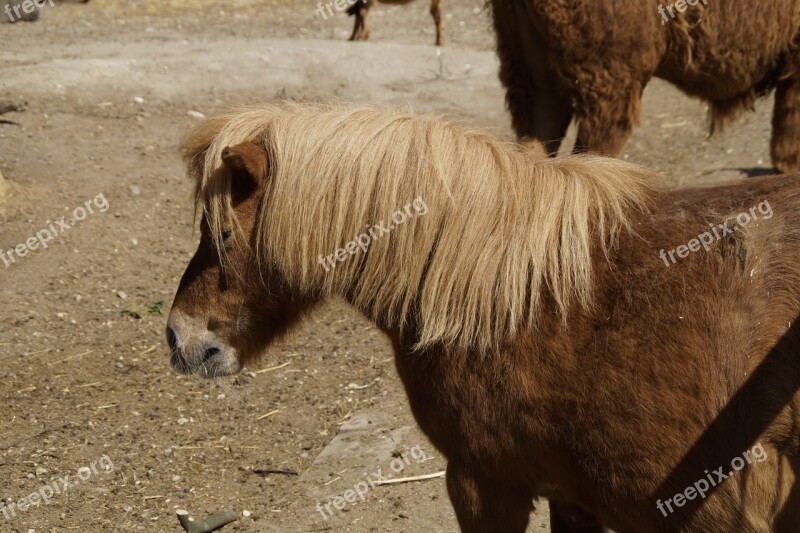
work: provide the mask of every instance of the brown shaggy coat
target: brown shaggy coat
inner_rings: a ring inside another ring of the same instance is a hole
[[[620,533],[698,532],[796,532],[800,526],[800,329],[800,180],[795,176],[761,178],[714,188],[659,191],[642,186],[647,171],[620,161],[586,156],[543,160],[485,134],[432,117],[385,111],[283,103],[206,120],[183,144],[202,216],[200,245],[182,280],[170,314],[167,336],[175,369],[208,377],[238,372],[328,296],[344,297],[382,329],[393,342],[397,368],[419,426],[447,459],[447,487],[462,531],[524,533],[535,498],[543,495],[575,508],[602,523]],[[419,194],[430,210],[412,219],[329,271],[316,260]],[[671,250],[766,201],[772,212],[667,266],[658,250]],[[710,489],[705,497],[678,504],[675,496],[758,445],[766,453],[763,462],[754,462]],[[674,512],[667,515],[657,505],[670,499]],[[576,530],[556,524],[554,531]]]
[[[497,37],[497,50],[501,63],[500,78],[507,90],[507,101],[517,135],[542,141],[551,154],[556,152],[572,118],[580,123],[576,151],[587,150],[613,156],[619,155],[638,120],[642,91],[653,76],[667,80],[688,94],[709,102],[712,131],[753,106],[755,99],[776,89],[771,151],[774,165],[781,173],[800,169],[800,4],[794,0],[698,0],[683,13],[664,0],[662,15],[655,0],[600,1],[596,0],[490,0]]]

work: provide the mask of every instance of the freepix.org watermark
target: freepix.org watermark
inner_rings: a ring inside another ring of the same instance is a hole
[[[376,472],[370,474],[364,473],[365,481],[360,481],[355,484],[352,489],[345,490],[341,495],[332,496],[327,503],[318,502],[315,509],[327,520],[334,515],[333,507],[337,510],[341,511],[350,503],[355,503],[357,500],[364,501],[366,496],[370,489],[375,487],[377,483],[385,481],[392,478],[393,474],[398,474],[404,470],[406,466],[411,465],[410,457],[415,460],[416,464],[421,463],[429,459],[426,453],[422,449],[419,444],[401,453],[390,462],[389,467],[392,473],[387,472],[385,477],[380,466]]]
[[[677,17],[675,11],[682,13],[686,12],[689,6],[697,6],[701,1],[705,5],[709,4],[707,0],[678,0],[675,2],[665,7],[663,4],[659,4],[657,9],[662,18],[662,25],[665,25],[669,20],[667,17],[667,11],[673,20]]]
[[[39,231],[24,242],[6,251],[0,248],[0,261],[8,268],[30,252],[39,248],[47,248],[54,237],[59,237],[68,230],[84,220],[90,215],[95,213],[95,207],[100,214],[106,212],[110,205],[102,192],[92,199],[87,201],[82,205],[73,210],[71,219],[67,220],[65,215],[54,222],[46,221],[47,227]]]
[[[15,22],[23,18],[24,14],[30,15],[35,11],[37,7],[42,7],[46,5],[54,6],[54,0],[25,0],[14,5],[9,2],[4,5],[4,12],[11,22]]]
[[[755,206],[750,208],[749,211],[744,211],[738,214],[735,219],[738,226],[728,227],[729,220],[725,220],[722,224],[717,225],[709,224],[711,231],[707,231],[701,234],[695,239],[690,240],[686,245],[679,246],[675,249],[667,251],[663,249],[659,251],[659,255],[667,267],[677,262],[675,255],[682,259],[688,257],[690,252],[699,252],[702,246],[706,252],[710,251],[711,244],[737,231],[740,227],[744,227],[754,221],[759,219],[759,213],[762,219],[766,220],[771,219],[774,213],[767,199],[756,206]]]
[[[767,458],[767,454],[762,445],[758,443],[732,460],[730,466],[734,470],[724,473],[725,467],[721,466],[711,473],[705,469],[706,476],[700,479],[686,489],[663,502],[659,499],[656,503],[657,509],[666,517],[675,511],[672,506],[673,502],[676,507],[682,507],[689,501],[695,500],[698,496],[701,500],[705,498],[709,490],[728,479],[754,461],[762,464]]]
[[[316,12],[321,16],[323,20],[327,20],[328,16],[333,16],[337,12],[342,11],[358,2],[362,2],[365,6],[367,4],[367,0],[333,0],[335,1],[330,1],[323,5],[321,1],[318,4]],[[326,9],[328,14],[326,16]]]
[[[391,214],[391,223],[381,222],[372,226],[366,225],[368,232],[357,235],[342,248],[337,249],[334,253],[325,256],[319,255],[318,261],[325,271],[329,272],[336,267],[336,262],[340,262],[357,253],[359,249],[366,252],[373,241],[394,230],[397,226],[401,225],[414,216],[421,216],[427,214],[428,206],[421,197],[417,197],[409,204]]]
[[[87,466],[79,468],[74,476],[68,474],[61,477],[53,478],[37,490],[25,497],[7,504],[0,502],[0,511],[7,521],[16,518],[17,511],[23,512],[32,507],[37,507],[42,503],[49,505],[54,497],[58,496],[79,485],[81,481],[86,481],[99,474],[111,474],[115,468],[112,460],[108,455],[104,455]]]

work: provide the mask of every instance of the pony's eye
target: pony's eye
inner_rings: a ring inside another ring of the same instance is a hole
[[[222,243],[225,244],[229,241],[232,235],[231,231],[229,230],[224,230],[221,235],[222,239]]]

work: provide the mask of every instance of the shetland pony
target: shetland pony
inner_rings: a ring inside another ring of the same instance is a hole
[[[497,39],[497,51],[501,63],[500,78],[506,89],[506,100],[517,136],[538,139],[555,155],[573,117],[579,125],[575,150],[618,156],[638,122],[643,90],[654,75],[671,83],[690,96],[698,97],[709,103],[712,133],[753,107],[754,100],[775,90],[771,148],[773,165],[779,172],[800,171],[800,8],[795,0],[692,0],[631,0],[625,3],[590,0],[490,0]]]
[[[391,338],[399,373],[418,424],[447,461],[447,488],[463,532],[524,532],[536,497],[546,496],[554,503],[553,531],[601,531],[601,524],[620,532],[706,531],[789,532],[800,526],[800,489],[796,483],[800,457],[800,342],[796,325],[800,312],[800,179],[772,176],[715,188],[666,191],[651,187],[649,171],[623,162],[589,155],[546,160],[519,145],[501,142],[485,132],[430,116],[394,111],[284,102],[230,113],[204,122],[181,145],[201,218],[201,241],[181,280],[168,321],[167,336],[173,368],[206,377],[237,373],[329,296],[342,296]],[[427,204],[426,214],[411,218],[332,268],[321,268],[319,258],[344,251],[345,244],[417,196]],[[694,237],[713,230],[720,237],[695,251]],[[747,457],[747,465],[725,478],[711,477]],[[679,250],[675,262],[663,261],[664,250]],[[744,212],[755,217],[731,231]]]
[[[408,4],[414,0],[355,0],[355,3],[346,10],[348,14],[355,17],[354,29],[350,39],[351,41],[360,40],[368,40],[370,31],[368,24],[368,15],[369,11],[376,3],[391,4]],[[442,19],[439,5],[441,0],[431,0],[430,13],[434,20],[436,28],[436,46],[441,46],[443,43]]]

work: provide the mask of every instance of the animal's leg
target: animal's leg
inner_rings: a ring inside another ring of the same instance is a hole
[[[572,118],[572,112],[568,103],[563,101],[555,82],[549,77],[542,76],[538,77],[533,87],[532,96],[533,100],[530,104],[529,119],[530,123],[527,127],[519,126],[516,131],[525,131],[530,132],[521,138],[525,139],[532,138],[542,143],[547,154],[551,157],[557,155]],[[518,116],[525,114],[519,108],[524,102],[512,103],[509,98],[509,108],[514,115],[516,107]]]
[[[792,78],[780,82],[776,91],[772,125],[771,153],[773,165],[778,173],[786,173],[800,170],[800,78]]]
[[[352,41],[360,40],[363,27],[363,22],[362,15],[360,10],[356,10],[354,14],[355,19],[353,31],[351,36],[349,40]]]
[[[596,518],[577,507],[572,505],[559,502],[553,500],[549,500],[550,514],[550,523],[551,533],[604,533],[608,531]]]
[[[362,19],[362,25],[361,40],[368,40],[370,32],[368,20],[369,5],[363,9],[361,13]]]
[[[556,155],[572,118],[571,102],[565,98],[548,60],[548,49],[543,39],[535,32],[527,12],[520,2],[491,2],[495,11],[494,21],[497,37],[497,49],[501,64],[500,71],[500,80],[506,88],[506,103],[511,115],[513,128],[520,139],[541,142],[549,156]],[[512,13],[499,12],[511,9]]]
[[[357,0],[355,4],[347,10],[347,13],[355,16],[355,20],[353,32],[350,39],[352,41],[367,40],[369,36],[369,31],[367,19],[369,10],[374,4],[376,0]]]
[[[476,475],[464,466],[451,461],[448,465],[446,477],[448,492],[456,513],[462,533],[525,533],[532,508],[532,494],[525,488],[514,487],[491,481]]]
[[[434,20],[436,27],[436,46],[441,46],[443,43],[443,34],[441,12],[439,5],[441,0],[431,0],[430,12]]]
[[[644,85],[634,73],[608,71],[599,81],[597,86],[581,86],[580,95],[576,97],[575,112],[579,122],[579,130],[574,152],[591,152],[614,157],[621,153],[634,128],[638,123]]]

